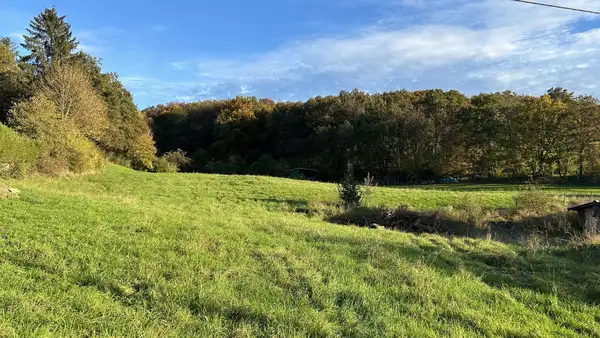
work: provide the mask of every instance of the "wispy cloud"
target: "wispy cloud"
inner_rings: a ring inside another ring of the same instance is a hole
[[[509,1],[487,0],[478,1],[456,0],[452,1],[386,0],[384,5],[397,11],[387,18],[357,30],[351,36],[314,38],[290,42],[277,49],[254,56],[192,60],[170,63],[174,69],[194,72],[185,82],[156,85],[175,92],[180,90],[185,92],[185,97],[225,96],[232,93],[249,93],[282,99],[290,97],[332,93],[342,89],[359,88],[372,91],[392,90],[398,88],[455,88],[470,93],[495,90],[512,89],[530,93],[540,93],[552,86],[565,86],[580,92],[600,94],[596,86],[596,74],[600,69],[600,30],[578,28],[578,24],[594,19],[590,15],[516,3]],[[394,16],[408,6],[414,8],[417,19],[409,25],[397,21]],[[600,2],[593,0],[572,0],[569,5],[600,11]],[[145,87],[145,92],[152,94],[152,88]],[[198,88],[203,88],[200,94],[193,93]],[[365,2],[373,0],[353,0]]]
[[[9,33],[8,36],[10,38],[14,41],[19,42],[23,42],[24,40],[23,36],[24,34],[25,33],[21,33],[13,32],[14,33]]]

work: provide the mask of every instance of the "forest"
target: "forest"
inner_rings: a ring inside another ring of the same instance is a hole
[[[300,167],[318,170],[317,177],[322,180],[340,180],[348,163],[352,163],[356,176],[374,175],[378,182],[390,184],[436,180],[446,176],[474,179],[510,179],[559,178],[590,182],[600,175],[600,107],[597,99],[590,96],[578,96],[562,88],[552,88],[543,96],[520,95],[510,91],[480,94],[470,97],[454,90],[397,91],[378,94],[369,94],[356,90],[333,96],[311,98],[305,102],[278,102],[250,97],[190,103],[171,103],[145,109],[159,151],[179,160],[180,169],[184,171],[238,174],[284,175],[287,169]]]

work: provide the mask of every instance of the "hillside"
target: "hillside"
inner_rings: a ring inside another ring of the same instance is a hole
[[[600,248],[590,245],[575,247],[520,246],[484,240],[411,234],[381,229],[372,230],[328,223],[321,216],[294,212],[314,202],[334,201],[336,188],[332,185],[265,177],[142,173],[111,165],[99,174],[56,179],[38,177],[6,183],[20,190],[19,198],[0,200],[0,336],[181,336],[240,337],[263,336],[291,337],[444,336],[600,336],[600,266]],[[377,189],[370,203],[394,206],[402,203],[420,211],[454,204],[468,196],[491,208],[511,205],[515,191],[475,189],[457,186],[454,190]],[[596,193],[600,190],[566,190],[571,194]]]

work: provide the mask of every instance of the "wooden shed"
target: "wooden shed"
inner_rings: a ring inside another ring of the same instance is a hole
[[[314,169],[306,168],[293,168],[295,169],[288,170],[288,174],[289,178],[298,179],[303,179],[312,180],[316,179],[316,178],[318,171]]]
[[[584,230],[585,234],[593,236],[600,234],[600,201],[596,200],[589,203],[584,204],[569,208],[568,211],[576,211],[579,216],[579,223],[580,227]]]

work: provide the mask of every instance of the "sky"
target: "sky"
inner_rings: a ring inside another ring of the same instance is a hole
[[[336,94],[343,90],[359,89],[371,93],[404,89],[456,89],[468,95],[507,90],[525,94],[542,95],[548,88],[560,86],[580,94],[588,94],[600,97],[600,16],[530,5],[507,0],[223,0],[216,1],[192,0],[148,1],[141,5],[139,1],[123,0],[86,1],[2,0],[0,4],[0,36],[9,36],[18,42],[32,18],[46,7],[56,6],[59,14],[65,15],[80,43],[80,49],[101,58],[104,72],[118,72],[121,81],[132,93],[139,108],[176,101],[183,102],[234,97],[238,95],[297,101],[320,95]],[[539,0],[543,2],[600,11],[600,0]]]

